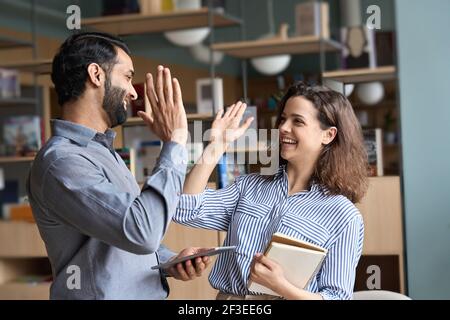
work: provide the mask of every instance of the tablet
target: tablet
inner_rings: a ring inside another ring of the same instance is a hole
[[[224,252],[230,251],[234,251],[236,248],[236,246],[223,246],[225,247],[220,247],[212,248],[208,250],[202,251],[195,254],[183,257],[178,258],[167,262],[165,263],[159,264],[151,267],[152,270],[159,269],[166,269],[171,267],[179,263],[184,262],[188,260],[194,259],[197,257],[211,256],[223,253]]]

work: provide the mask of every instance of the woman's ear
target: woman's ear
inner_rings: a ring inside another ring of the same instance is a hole
[[[104,76],[103,69],[96,63],[91,63],[88,67],[87,69],[88,73],[88,78],[91,83],[95,86],[97,87],[101,87],[103,83]]]
[[[331,127],[323,131],[322,142],[323,145],[327,145],[331,143],[335,138],[337,134],[337,128],[335,127]]]

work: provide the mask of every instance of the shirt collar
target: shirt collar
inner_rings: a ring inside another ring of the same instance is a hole
[[[277,171],[274,176],[274,180],[283,179],[287,179],[286,164],[280,165]],[[310,189],[306,192],[314,192],[322,190],[321,186],[314,181],[311,184]]]
[[[53,131],[53,135],[67,138],[81,146],[86,147],[90,141],[94,140],[99,142],[109,149],[113,148],[113,144],[116,133],[113,130],[109,129],[104,133],[98,132],[92,129],[76,123],[68,121],[56,119],[52,119],[51,123]]]

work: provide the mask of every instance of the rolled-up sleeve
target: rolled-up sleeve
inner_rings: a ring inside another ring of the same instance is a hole
[[[140,195],[136,196],[120,189],[109,181],[103,171],[86,157],[78,154],[66,155],[54,161],[46,173],[42,188],[47,209],[64,222],[88,236],[98,239],[108,244],[133,253],[140,254],[152,253],[157,251],[169,223],[175,210],[184,181],[187,157],[185,148],[173,142],[164,144],[158,161],[152,174],[145,183]]]
[[[182,194],[177,208],[173,217],[174,221],[180,224],[193,227],[213,230],[226,231],[229,225],[240,196],[240,177],[238,177],[234,183],[222,189],[217,190],[207,189],[202,193],[193,195]]]
[[[359,213],[355,218],[352,219],[339,236],[337,240],[332,245],[329,251],[322,267],[318,283],[319,292],[325,300],[348,300],[352,298],[354,284],[355,280],[356,268],[362,252],[364,233],[364,226],[362,217]]]

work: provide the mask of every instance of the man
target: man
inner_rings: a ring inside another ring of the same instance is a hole
[[[148,177],[141,190],[119,155],[113,149],[114,132],[108,129],[126,122],[126,110],[138,96],[131,83],[134,71],[128,47],[120,40],[107,34],[95,33],[81,33],[69,37],[63,44],[53,60],[52,78],[62,110],[62,120],[52,120],[53,136],[38,154],[31,169],[27,187],[30,203],[41,235],[46,245],[54,276],[50,294],[51,299],[164,299],[168,294],[168,286],[165,276],[171,276],[183,280],[188,280],[200,275],[209,263],[208,257],[197,258],[194,266],[190,261],[162,271],[151,270],[152,266],[172,259],[176,255],[160,244],[177,205],[184,181],[187,158],[185,147],[187,139],[187,122],[178,81],[171,78],[170,70],[159,65],[155,85],[151,74],[146,74],[147,92],[152,102],[152,114],[140,113],[142,117],[163,142],[163,148],[152,176]],[[186,256],[202,249],[188,247],[177,256]]]

